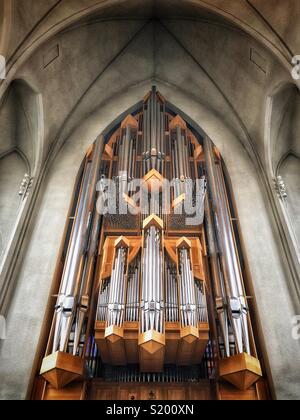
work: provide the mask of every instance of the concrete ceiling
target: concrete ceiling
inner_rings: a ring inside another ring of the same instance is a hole
[[[19,0],[15,3],[10,0],[1,0],[5,9],[3,16],[3,27],[7,32],[9,28],[9,21],[12,20],[12,29],[6,46],[8,55],[11,59],[14,54],[19,55],[34,44],[43,41],[65,27],[82,19],[97,14],[104,16],[161,17],[169,16],[176,17],[187,17],[195,19],[211,18],[224,20],[240,27],[267,44],[284,57],[289,58],[289,53],[296,54],[300,46],[300,37],[296,27],[300,17],[300,3],[296,0],[183,0],[103,0],[99,1],[93,0],[49,0],[31,1],[29,6],[29,0]]]
[[[9,91],[11,82],[16,78],[25,80],[35,93],[42,95],[44,122],[43,150],[45,159],[50,151],[57,150],[77,124],[103,103],[119,92],[145,80],[160,80],[186,92],[208,107],[230,127],[240,139],[248,152],[264,166],[270,148],[275,170],[283,155],[291,151],[298,155],[298,141],[297,118],[299,94],[290,73],[292,56],[300,47],[300,38],[296,23],[300,16],[300,4],[298,0],[197,0],[109,0],[105,1],[85,0],[45,0],[35,1],[23,0],[16,2],[2,0],[4,37],[1,46],[7,58],[7,78],[0,86],[2,109],[5,105],[5,92]],[[289,107],[278,93],[278,86],[294,86],[294,95]],[[60,50],[58,59],[45,68],[45,57],[51,56],[57,45]],[[290,127],[288,144],[280,132],[287,120]],[[266,112],[271,114],[269,120],[277,129],[266,127]],[[277,95],[270,108],[266,108],[267,99]]]

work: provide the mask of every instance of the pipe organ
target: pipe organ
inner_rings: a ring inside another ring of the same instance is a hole
[[[218,150],[208,138],[198,133],[180,116],[173,113],[172,108],[154,87],[145,97],[141,108],[124,119],[110,136],[99,138],[88,152],[79,174],[73,197],[55,277],[58,284],[56,303],[53,307],[39,377],[44,387],[44,400],[53,392],[60,392],[76,383],[102,384],[114,382],[147,383],[153,388],[153,382],[164,384],[169,382],[196,383],[206,389],[210,389],[210,398],[224,398],[229,395],[258,399],[267,394],[267,384],[262,371],[263,360],[256,337],[247,290],[247,276],[237,214],[222,159]],[[138,189],[132,187],[139,180]]]

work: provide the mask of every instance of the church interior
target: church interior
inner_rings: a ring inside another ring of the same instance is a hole
[[[300,2],[294,0],[0,0],[0,400],[32,400],[157,401],[300,400]]]

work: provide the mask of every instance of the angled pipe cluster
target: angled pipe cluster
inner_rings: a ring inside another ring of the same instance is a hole
[[[136,152],[137,144],[137,134],[138,124],[136,120],[130,115],[122,122],[121,136],[119,144],[119,150],[118,154],[119,158],[118,163],[118,174],[126,175],[128,180],[134,179],[136,175],[136,158],[137,150]]]
[[[214,273],[212,277],[216,300],[216,307],[218,316],[221,338],[220,342],[225,344],[221,352],[229,358],[234,351],[239,354],[245,352],[251,354],[248,326],[248,309],[244,291],[243,281],[231,219],[226,189],[223,176],[221,162],[218,155],[216,154],[212,143],[209,139],[205,139],[205,152],[209,182],[211,206],[211,213],[207,211],[209,244]],[[234,341],[235,349],[233,349],[232,341]]]
[[[78,354],[81,338],[84,333],[86,315],[89,306],[94,264],[99,231],[100,217],[95,208],[96,185],[98,181],[100,166],[104,144],[104,140],[101,136],[97,141],[94,148],[92,160],[88,159],[86,165],[82,182],[80,195],[79,199],[63,272],[60,290],[55,309],[55,323],[52,353],[57,351],[66,352],[72,347],[72,351],[74,356]]]

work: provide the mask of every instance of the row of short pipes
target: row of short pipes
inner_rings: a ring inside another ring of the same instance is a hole
[[[178,283],[176,265],[167,260],[165,267],[165,306],[164,300],[161,243],[159,230],[152,226],[147,232],[146,236],[145,251],[143,263],[142,293],[141,306],[140,302],[139,290],[140,274],[140,260],[138,259],[129,268],[127,283],[127,294],[125,307],[126,261],[126,251],[123,247],[117,250],[116,258],[111,280],[105,280],[100,290],[98,309],[98,321],[108,321],[108,326],[115,325],[121,327],[123,323],[125,309],[125,320],[131,322],[139,322],[139,312],[141,307],[141,331],[145,332],[150,330],[163,331],[164,313],[166,322],[179,322]],[[208,322],[206,297],[203,283],[194,279],[188,250],[180,249],[180,316],[183,328],[190,325],[196,327],[198,322]]]

